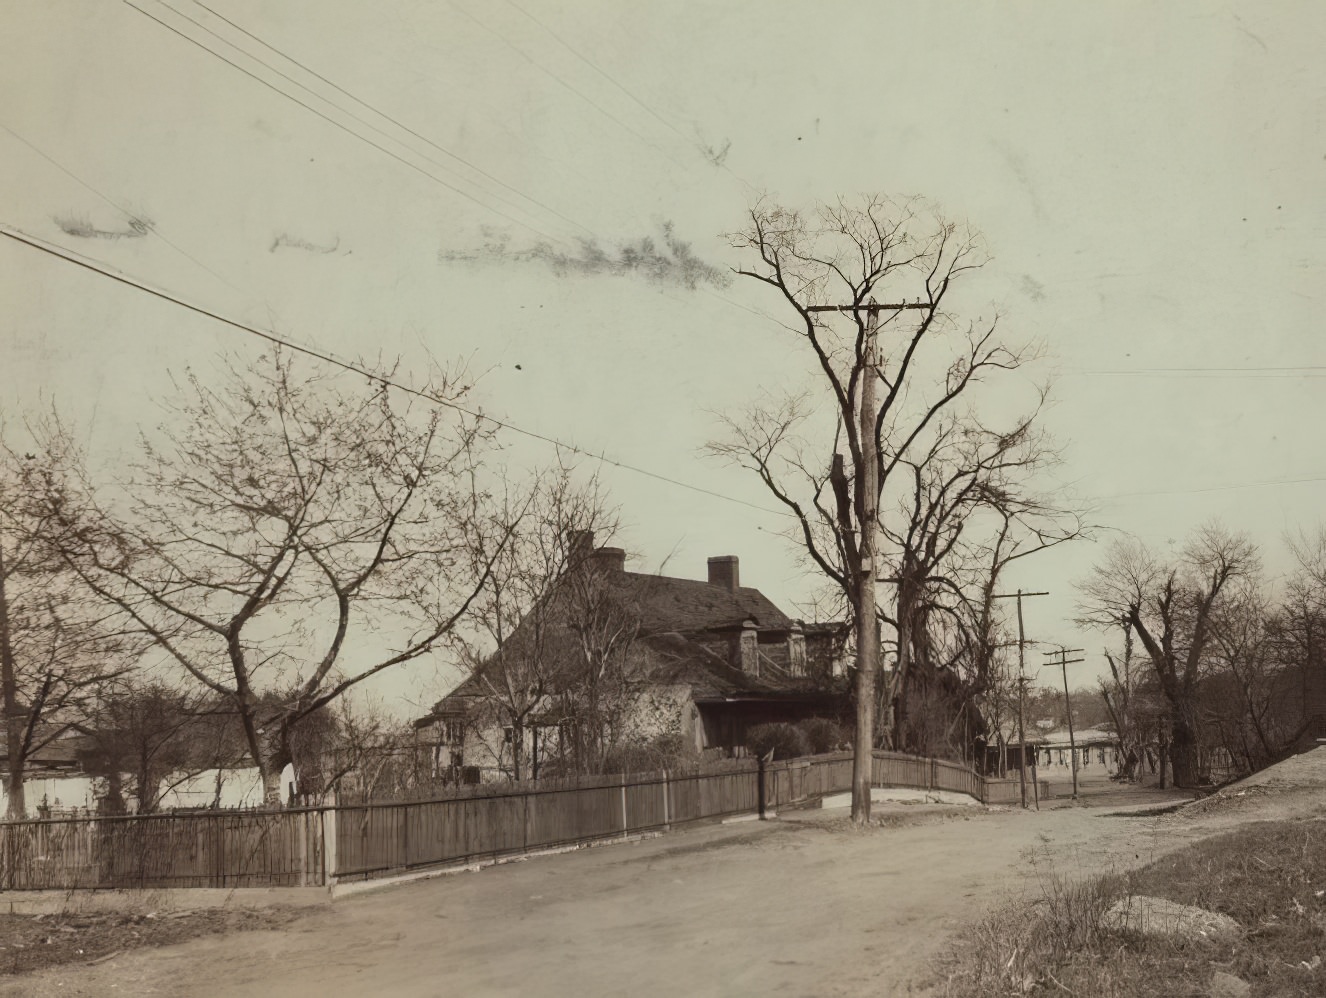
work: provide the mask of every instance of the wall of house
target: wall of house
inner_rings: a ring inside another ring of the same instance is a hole
[[[37,778],[24,781],[24,795],[27,817],[37,817],[40,809],[44,807],[54,812],[77,810],[93,810],[96,805],[93,778],[79,775],[73,776]],[[4,787],[0,784],[0,817],[8,813],[9,799]]]

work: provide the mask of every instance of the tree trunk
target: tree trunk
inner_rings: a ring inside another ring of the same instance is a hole
[[[1199,783],[1199,766],[1197,733],[1189,718],[1184,717],[1182,712],[1177,712],[1172,724],[1169,745],[1169,751],[1173,786],[1183,788],[1196,788]]]
[[[12,819],[26,818],[26,805],[24,783],[25,764],[22,733],[26,716],[17,694],[16,666],[11,633],[3,548],[0,544],[0,688],[2,692],[4,720],[6,733],[6,788],[8,796],[7,816]]]
[[[512,761],[513,782],[521,782],[523,775],[523,743],[524,725],[519,723],[513,723],[511,731]]]

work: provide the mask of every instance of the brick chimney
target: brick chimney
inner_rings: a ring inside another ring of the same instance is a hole
[[[594,555],[594,532],[590,530],[573,530],[566,533],[568,565],[573,569],[582,565]]]
[[[623,572],[626,554],[624,549],[616,547],[602,547],[593,552],[593,564],[597,570],[605,572]]]
[[[711,557],[708,560],[708,582],[712,585],[720,586],[734,593],[739,589],[739,560],[737,556],[731,555]]]

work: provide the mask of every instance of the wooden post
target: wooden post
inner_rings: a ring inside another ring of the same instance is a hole
[[[621,777],[621,807],[623,831],[623,837],[626,837],[628,833],[628,816],[626,786],[626,775],[624,772]]]
[[[671,824],[669,794],[669,776],[668,772],[665,768],[663,771],[663,804],[664,826],[665,830],[670,830]]]
[[[880,570],[876,559],[878,485],[877,480],[876,402],[878,309],[872,306],[867,313],[861,386],[859,439],[861,460],[856,486],[861,516],[856,608],[857,628],[856,724],[851,817],[856,824],[870,824],[871,794],[873,781],[874,713],[879,646],[875,583]]]
[[[338,859],[337,852],[338,811],[334,808],[321,810],[323,846],[324,884],[329,888],[335,885]]]
[[[307,810],[300,810],[299,815],[299,845],[300,873],[299,886],[308,887],[308,844],[309,826]]]

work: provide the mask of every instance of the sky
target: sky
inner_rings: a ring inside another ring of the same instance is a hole
[[[1066,546],[1022,564],[1007,586],[1052,593],[1026,604],[1028,638],[1088,649],[1076,681],[1086,683],[1103,668],[1103,637],[1074,626],[1075,586],[1119,531],[1166,550],[1211,517],[1262,542],[1271,574],[1287,570],[1283,533],[1319,523],[1326,494],[1326,458],[1319,443],[1326,359],[1319,320],[1326,267],[1326,10],[1320,3],[1062,3],[728,2],[301,0],[99,0],[2,1],[0,21],[0,224],[69,250],[189,302],[343,357],[400,357],[407,375],[434,357],[467,363],[484,410],[512,424],[725,497],[715,497],[609,464],[601,475],[622,512],[632,568],[702,578],[709,555],[738,554],[743,580],[791,611],[811,590],[804,566],[754,478],[703,456],[720,411],[735,410],[761,393],[811,385],[810,359],[768,289],[740,278],[721,288],[551,266],[536,244],[574,257],[587,239],[608,251],[671,230],[704,262],[727,269],[741,262],[725,239],[762,192],[792,207],[862,192],[924,196],[981,231],[994,259],[964,293],[973,311],[997,307],[1010,333],[1046,344],[1038,374],[1055,384],[1045,424],[1065,449],[1061,478],[1095,506],[1101,541]],[[16,243],[0,238],[0,403],[9,414],[56,403],[104,467],[120,467],[178,371],[262,349],[254,338]],[[393,702],[436,695],[437,680],[416,670],[383,684]],[[512,460],[552,460],[548,446],[512,437]]]

